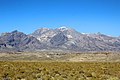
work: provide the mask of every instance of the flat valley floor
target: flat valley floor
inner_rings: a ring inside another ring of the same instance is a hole
[[[120,54],[118,53],[109,52],[93,53],[73,53],[55,52],[16,52],[10,52],[8,53],[0,53],[0,80],[120,80]]]

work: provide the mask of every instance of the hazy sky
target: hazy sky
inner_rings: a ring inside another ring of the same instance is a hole
[[[120,0],[0,0],[0,33],[3,32],[10,32],[17,29],[18,30],[24,32],[28,34],[32,32],[37,29],[42,28],[40,27],[57,28],[63,26],[67,26],[75,29],[80,32],[89,33],[95,33],[100,32],[109,35],[115,36],[119,36],[120,34]]]

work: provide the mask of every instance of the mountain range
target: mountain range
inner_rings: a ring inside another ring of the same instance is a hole
[[[89,34],[82,33],[78,32],[75,30],[71,28],[65,27],[59,27],[61,28],[52,29],[46,28],[42,28],[38,29],[32,33],[27,35],[22,32],[17,31],[17,30],[10,32],[2,33],[0,36],[0,50],[1,52],[8,51],[35,51],[52,50],[59,51],[57,50],[64,51],[79,51],[83,52],[88,51],[120,51],[120,37],[114,37],[99,33]]]

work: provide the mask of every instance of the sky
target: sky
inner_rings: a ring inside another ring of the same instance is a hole
[[[120,36],[120,0],[0,0],[0,33],[5,32],[10,32],[14,30],[16,30],[29,34],[33,32],[37,29],[45,27],[46,28],[58,28],[62,26],[66,26],[74,29],[82,33],[95,33],[99,32],[107,35],[116,36]]]

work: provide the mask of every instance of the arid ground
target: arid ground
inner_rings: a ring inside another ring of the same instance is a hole
[[[44,52],[13,52],[1,53],[0,58],[0,80],[120,80],[120,54],[117,52],[106,52],[82,53],[73,53],[55,52],[46,52],[42,51]]]

